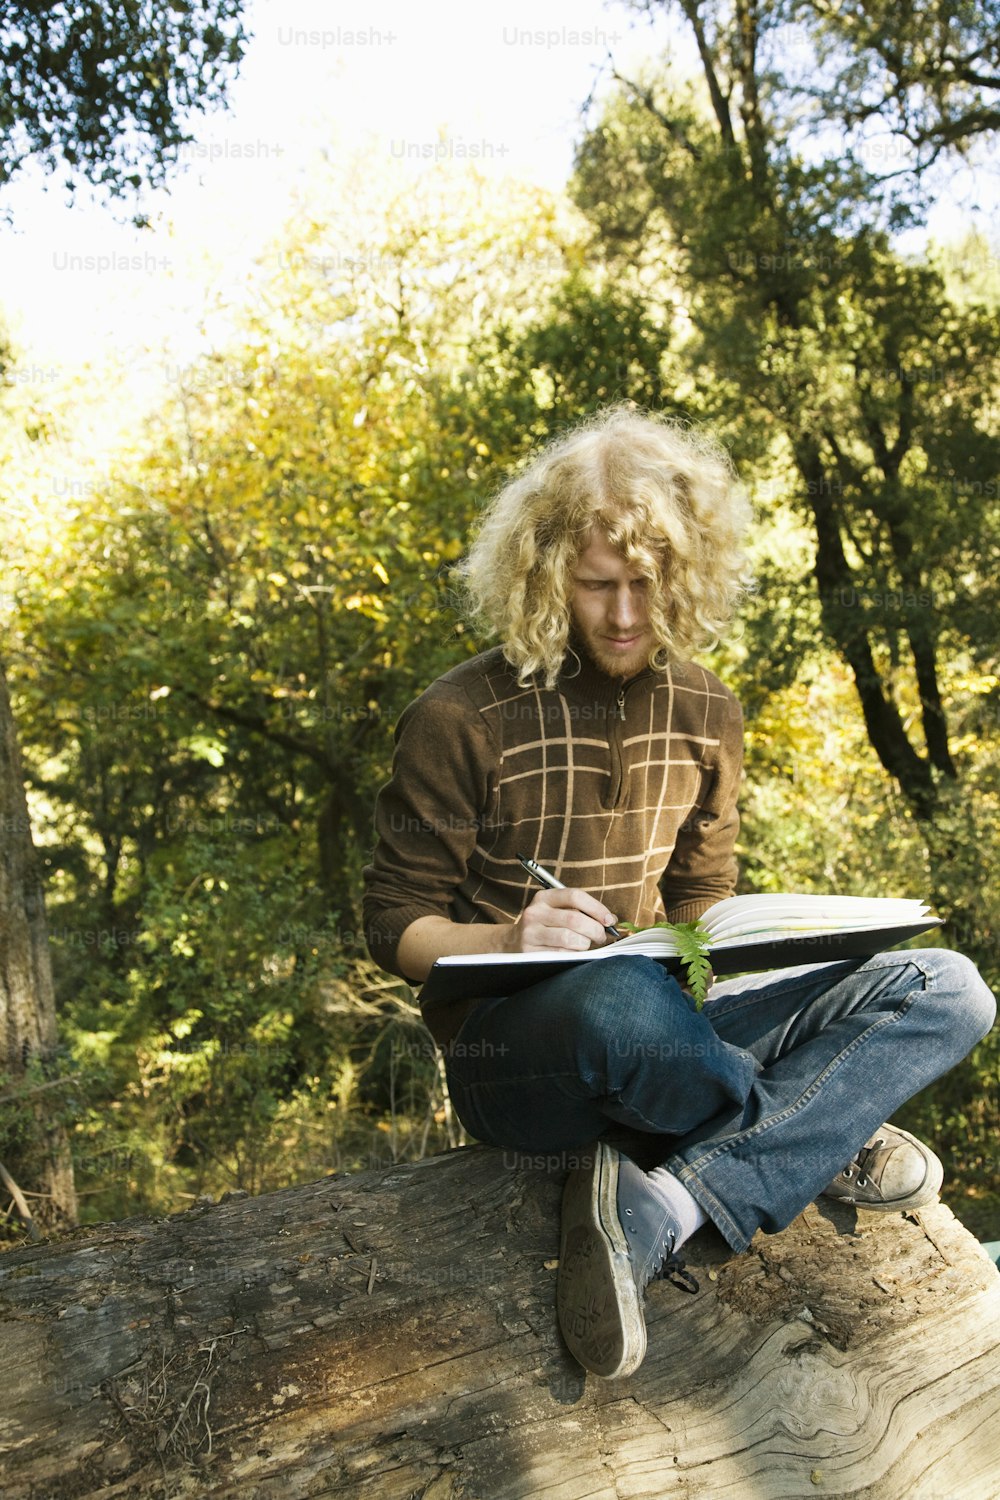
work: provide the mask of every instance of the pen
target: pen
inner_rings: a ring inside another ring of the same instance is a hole
[[[535,879],[541,886],[553,889],[565,889],[564,884],[535,861],[518,853],[517,859],[527,873]],[[609,935],[617,939],[621,937],[620,931],[614,926],[609,926],[604,929]]]

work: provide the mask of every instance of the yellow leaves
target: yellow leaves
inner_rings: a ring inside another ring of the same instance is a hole
[[[384,585],[388,585],[390,582],[389,576],[385,568],[381,562],[377,560],[372,564],[372,570]]]
[[[986,673],[981,675],[965,674],[954,679],[953,686],[957,690],[977,695],[988,695],[1000,688],[1000,676]]]
[[[287,586],[290,579],[297,580],[309,575],[311,571],[309,564],[299,559],[293,559],[285,564],[285,571],[271,571],[266,574],[266,580],[276,588],[281,588]]]
[[[171,1028],[174,1038],[183,1039],[190,1035],[199,1021],[203,1020],[203,1012],[197,1009],[189,1011],[185,1014],[174,1019]]]
[[[178,741],[179,747],[187,751],[194,759],[205,761],[217,769],[223,765],[225,760],[225,746],[218,738],[207,733],[191,735]]]
[[[356,592],[344,600],[342,607],[346,610],[363,612],[368,618],[381,621],[386,618],[384,600],[378,595],[367,593]]]

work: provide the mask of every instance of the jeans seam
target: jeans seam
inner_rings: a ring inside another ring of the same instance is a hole
[[[792,1106],[759,1122],[748,1131],[742,1132],[693,1162],[683,1162],[676,1171],[667,1161],[666,1165],[699,1203],[733,1249],[740,1254],[751,1241],[700,1175],[702,1169],[777,1124],[781,1124],[794,1117],[809,1102],[840,1066],[858,1047],[878,1031],[902,1018],[913,1005],[912,991],[893,1014],[882,1018],[858,1037],[834,1059]],[[915,965],[927,981],[928,976],[921,966]]]
[[[725,1154],[753,1139],[763,1132],[792,1118],[802,1110],[828,1082],[845,1061],[861,1046],[880,1030],[900,1020],[912,1007],[913,997],[911,993],[892,1014],[881,1018],[857,1037],[830,1062],[827,1067],[799,1097],[794,1104],[777,1114],[769,1116],[747,1130],[714,1147],[710,1152],[684,1165],[694,1171],[699,1171]]]
[[[719,1201],[711,1190],[694,1171],[686,1165],[674,1174],[696,1200],[709,1218],[734,1250],[739,1253],[746,1249],[750,1240],[732,1219],[724,1205]]]
[[[932,973],[907,950],[898,952],[875,955],[856,966],[855,972],[859,972],[864,963],[871,964],[870,972],[879,972],[901,962],[917,970],[923,976],[926,986],[932,982]],[[734,1013],[758,1002],[759,995],[756,989],[729,997],[721,996],[718,1001],[718,1015]],[[782,992],[791,995],[800,990],[808,990],[816,976],[814,969],[798,977]],[[706,1005],[706,1013],[711,1020],[712,1003],[710,995]],[[888,961],[874,964],[875,957]],[[845,959],[833,962],[850,962]]]

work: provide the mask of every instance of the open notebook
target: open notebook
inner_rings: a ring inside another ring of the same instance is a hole
[[[879,898],[785,893],[734,896],[714,904],[698,919],[710,936],[709,958],[716,976],[797,965],[868,957],[940,924],[923,902],[904,898]],[[421,1004],[511,993],[578,963],[603,961],[628,955],[655,958],[676,974],[682,967],[673,938],[668,929],[646,928],[600,948],[578,953],[550,950],[527,953],[477,953],[442,957],[435,963],[421,993]]]

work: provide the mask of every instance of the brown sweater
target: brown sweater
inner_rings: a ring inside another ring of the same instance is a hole
[[[624,922],[689,921],[736,888],[736,800],[741,777],[743,734],[740,706],[731,691],[703,667],[683,663],[664,672],[644,671],[623,686],[585,659],[576,675],[563,675],[552,690],[517,686],[515,672],[497,648],[467,661],[441,677],[405,710],[397,726],[392,778],[379,794],[375,817],[378,842],[365,875],[364,922],[369,951],[379,964],[402,977],[396,953],[403,931],[421,916],[436,915],[462,922],[506,923],[515,919],[537,891],[517,861],[518,851],[532,857],[566,884],[592,893]],[[439,1042],[453,1036],[476,996],[466,1006],[424,1017]]]

